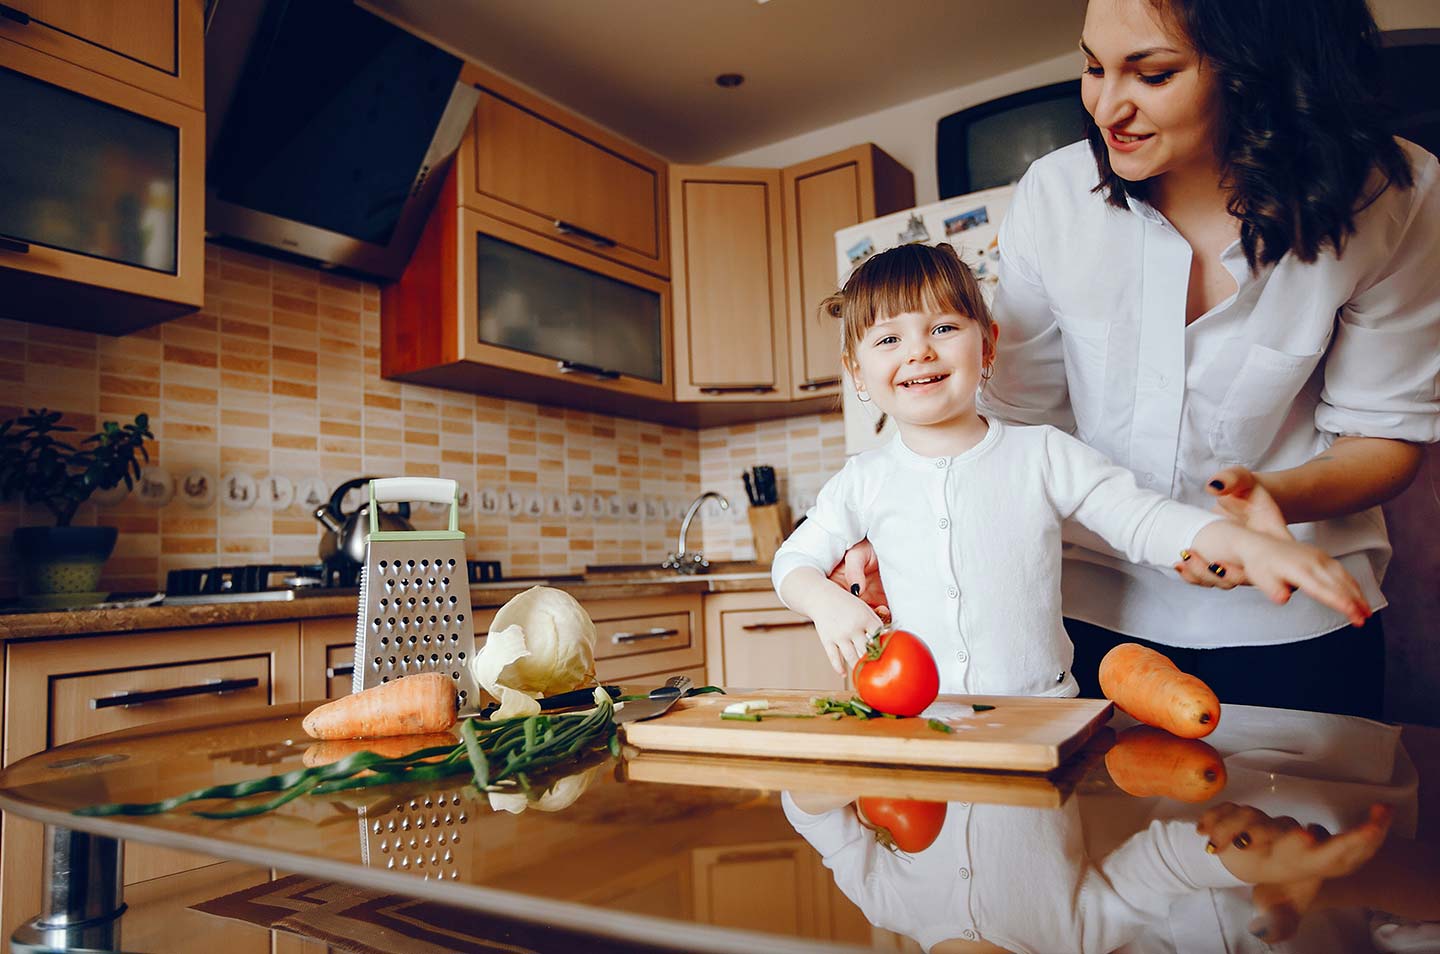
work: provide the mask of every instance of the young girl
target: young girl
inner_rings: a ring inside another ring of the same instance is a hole
[[[1265,535],[1138,487],[1133,475],[1054,427],[1012,427],[978,416],[976,392],[991,372],[997,331],[972,275],[950,246],[908,245],[879,254],[862,265],[824,307],[842,320],[843,361],[859,396],[895,419],[898,433],[888,446],[856,456],[823,487],[807,519],[783,545],[772,564],[775,588],[786,605],[810,618],[837,673],[851,668],[881,620],[863,601],[825,579],[848,548],[867,536],[875,550],[894,623],[926,641],[940,670],[941,692],[1074,696],[1079,689],[1070,672],[1072,647],[1060,620],[1061,522],[1071,517],[1131,561],[1167,568],[1193,548],[1242,571],[1271,599],[1284,603],[1297,588],[1360,624],[1370,611],[1358,585],[1338,563],[1318,549]]]

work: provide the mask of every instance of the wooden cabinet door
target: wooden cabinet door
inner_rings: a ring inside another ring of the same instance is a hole
[[[292,622],[11,643],[7,647],[3,760],[6,765],[55,745],[96,734],[163,720],[211,714],[218,720],[239,708],[298,701],[298,626]],[[21,922],[39,912],[42,825],[6,814],[0,822],[0,931],[7,938]],[[211,857],[134,843],[126,846],[125,881],[134,883],[215,862]],[[130,706],[110,704],[121,691],[133,694]]]
[[[461,77],[481,89],[475,118],[456,158],[463,204],[596,255],[667,278],[670,270],[666,223],[666,166],[663,160],[478,67],[468,64]]]
[[[351,692],[356,633],[356,622],[353,616],[306,619],[300,621],[300,699],[332,699],[347,695]]]
[[[203,111],[203,0],[6,0],[5,6],[15,13],[0,18],[0,35],[89,70]]]
[[[0,215],[0,316],[117,335],[197,309],[203,304],[203,223],[204,113],[0,37],[0,91],[8,98],[0,141],[0,180],[12,185]]]
[[[708,677],[718,685],[762,689],[796,689],[834,692],[846,689],[849,681],[833,672],[810,620],[785,608],[772,592],[714,594],[706,597],[707,665]]]
[[[821,869],[813,848],[802,839],[695,849],[692,853],[695,920],[704,923],[794,937],[825,936],[820,902],[827,873]]]
[[[700,401],[740,401],[787,400],[789,393],[788,337],[785,312],[783,231],[781,222],[779,174],[776,170],[689,166],[671,167],[671,226],[675,266],[672,278],[677,399]]]
[[[782,174],[786,229],[792,396],[798,398],[840,394],[840,329],[837,320],[820,313],[820,302],[838,289],[834,233],[839,229],[914,205],[913,177],[904,167],[873,145],[866,144],[789,167]]]

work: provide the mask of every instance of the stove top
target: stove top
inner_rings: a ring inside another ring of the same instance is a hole
[[[164,603],[174,605],[227,602],[274,601],[294,600],[297,594],[355,592],[359,584],[360,566],[317,564],[264,564],[180,569],[168,571]],[[467,561],[468,578],[471,584],[501,581],[501,564],[497,561]]]

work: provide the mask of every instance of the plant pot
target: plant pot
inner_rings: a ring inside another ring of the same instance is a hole
[[[118,530],[112,527],[21,527],[14,531],[12,543],[18,559],[25,602],[35,605],[78,605],[101,600],[109,594],[98,591],[101,569],[116,545]]]

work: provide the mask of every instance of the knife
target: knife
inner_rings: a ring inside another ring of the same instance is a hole
[[[624,703],[614,716],[614,721],[617,725],[654,718],[663,714],[690,689],[692,682],[688,676],[674,676],[667,680],[664,686],[651,691],[646,699],[628,701]]]
[[[590,707],[594,705],[594,692],[596,687],[591,686],[537,699],[542,711],[552,711],[576,707]],[[492,703],[479,713],[481,718],[488,718],[495,711],[499,709],[499,703]],[[602,686],[603,690],[613,699],[618,698],[622,690],[617,686]]]

